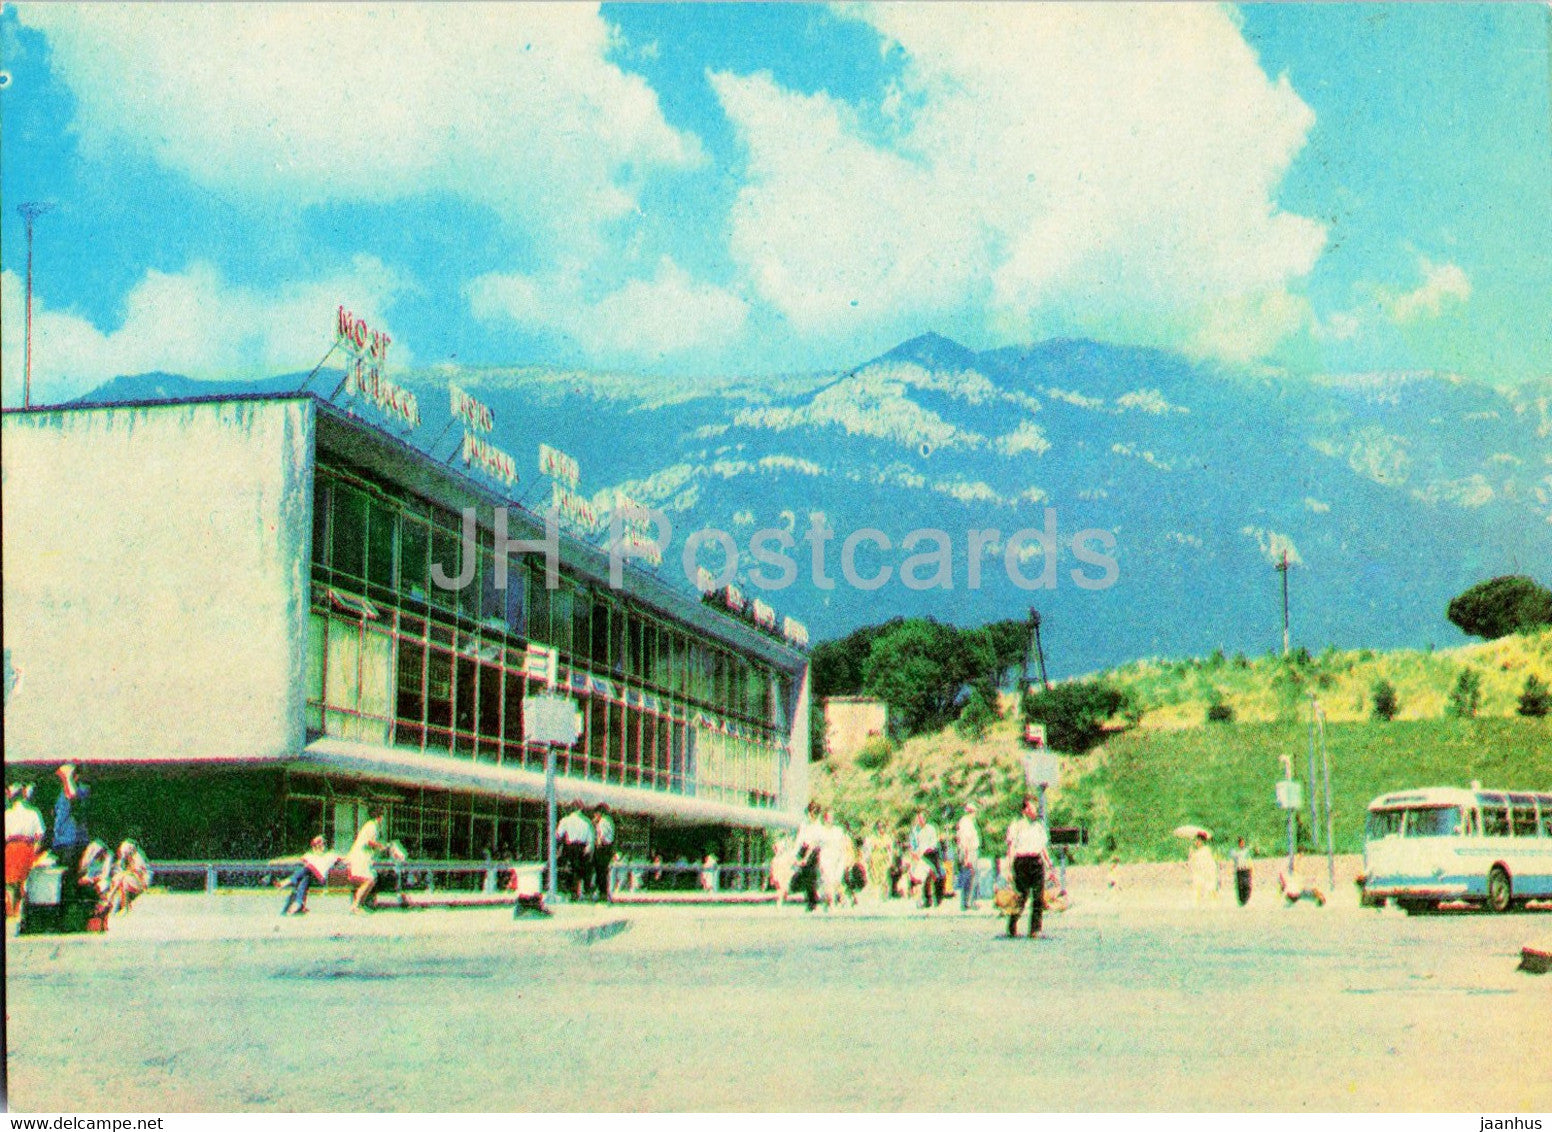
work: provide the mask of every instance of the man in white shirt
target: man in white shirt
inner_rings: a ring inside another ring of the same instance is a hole
[[[958,871],[957,880],[960,891],[962,912],[976,907],[974,891],[979,860],[980,836],[976,824],[977,806],[972,802],[966,804],[965,811],[956,828],[956,840]]]
[[[559,871],[563,874],[563,886],[574,901],[581,901],[589,871],[594,840],[593,825],[583,813],[580,806],[576,806],[556,826]]]
[[[919,811],[911,836],[911,846],[924,863],[928,871],[923,883],[923,906],[932,909],[942,898],[941,839],[936,826],[929,821],[925,811]]]
[[[30,804],[33,786],[27,784],[7,787],[7,808],[5,812],[5,882],[6,886],[5,909],[7,918],[18,913],[28,877],[46,834],[41,813]]]
[[[1030,938],[1038,937],[1042,924],[1046,854],[1049,843],[1049,835],[1045,824],[1040,816],[1038,802],[1034,797],[1025,797],[1022,814],[1008,828],[1007,839],[1012,881],[1016,891],[1026,902],[1030,911]],[[1017,935],[1018,911],[1009,917],[1007,933],[1010,938]]]
[[[819,859],[825,837],[824,828],[820,820],[820,809],[817,803],[810,803],[805,820],[799,827],[795,839],[796,857],[791,887],[804,893],[807,911],[812,912],[818,903]]]

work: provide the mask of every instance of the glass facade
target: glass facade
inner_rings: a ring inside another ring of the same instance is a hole
[[[545,751],[522,740],[522,698],[541,690],[524,672],[524,648],[530,641],[555,647],[560,657],[559,690],[574,697],[583,711],[584,733],[576,747],[556,752],[558,775],[760,808],[778,807],[787,751],[791,676],[563,568],[557,589],[546,589],[543,556],[511,557],[502,587],[489,529],[478,531],[476,562],[462,563],[461,517],[354,469],[321,461],[316,474],[307,702],[309,731],[361,742],[543,771]],[[442,588],[435,579],[461,579],[466,567],[471,577],[460,589]]]

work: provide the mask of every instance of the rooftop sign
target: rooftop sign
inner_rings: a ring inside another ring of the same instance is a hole
[[[382,373],[391,339],[386,333],[372,330],[364,320],[357,317],[341,305],[337,309],[336,343],[344,348],[352,360],[347,366],[344,387],[347,395],[363,398],[385,413],[395,417],[411,429],[419,426],[421,419],[417,400],[413,393],[385,379]]]

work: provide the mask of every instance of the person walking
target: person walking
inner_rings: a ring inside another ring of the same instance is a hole
[[[793,889],[804,892],[807,912],[812,912],[818,904],[820,857],[824,841],[824,830],[820,820],[820,809],[817,803],[809,803],[805,820],[798,828],[795,840],[796,850],[796,861],[793,879]]]
[[[843,826],[837,823],[833,810],[826,810],[823,815],[820,857],[820,869],[822,896],[827,907],[838,907],[841,903],[846,869],[849,865],[852,850],[850,838]]]
[[[919,811],[911,835],[911,847],[925,865],[926,875],[923,880],[923,908],[933,908],[941,897],[941,886],[943,875],[941,865],[941,838],[936,826],[929,821],[925,811]]]
[[[1009,827],[1007,834],[1008,858],[1010,862],[1011,881],[1018,896],[1027,903],[1030,911],[1029,934],[1031,938],[1038,936],[1042,926],[1046,856],[1049,844],[1049,833],[1040,815],[1037,798],[1025,797],[1021,814]],[[1007,935],[1014,938],[1018,933],[1018,921],[1021,908],[1016,904],[1007,924]]]
[[[957,883],[960,893],[962,912],[976,908],[975,889],[979,865],[980,837],[976,822],[977,807],[971,802],[966,804],[964,814],[956,826],[957,872]]]
[[[33,787],[29,784],[17,784],[7,788],[7,807],[5,813],[5,914],[8,918],[19,913],[25,897],[26,882],[45,838],[45,829],[41,814],[30,803]]]
[[[892,879],[890,872],[895,850],[894,838],[886,831],[885,823],[881,821],[876,824],[874,833],[866,839],[863,849],[866,865],[867,884],[874,900],[881,900],[892,895]]]
[[[606,904],[612,902],[611,879],[612,863],[615,855],[616,827],[607,804],[598,804],[593,820],[594,840],[592,859],[595,899]]]
[[[328,874],[340,858],[339,854],[328,850],[324,836],[318,835],[312,838],[308,852],[302,856],[298,867],[286,883],[291,889],[279,914],[283,916],[289,914],[307,914],[307,898],[311,885],[326,883]]]
[[[576,805],[557,825],[556,834],[559,845],[558,855],[562,886],[573,901],[580,901],[589,879],[591,857],[595,836],[592,823],[586,818],[580,805]]]
[[[1208,836],[1204,833],[1198,833],[1194,839],[1194,844],[1188,858],[1188,864],[1192,880],[1193,903],[1199,906],[1216,899],[1218,887],[1217,862],[1208,843]]]
[[[1253,869],[1252,856],[1244,837],[1240,836],[1237,840],[1236,848],[1230,853],[1234,871],[1236,894],[1239,906],[1246,906],[1251,896],[1253,879]]]

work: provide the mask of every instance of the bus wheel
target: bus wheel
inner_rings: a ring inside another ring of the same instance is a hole
[[[1512,888],[1510,878],[1506,870],[1501,866],[1495,865],[1490,872],[1487,884],[1487,906],[1492,912],[1501,914],[1507,912],[1512,905]]]

